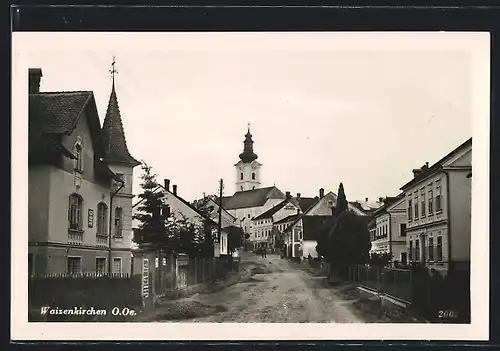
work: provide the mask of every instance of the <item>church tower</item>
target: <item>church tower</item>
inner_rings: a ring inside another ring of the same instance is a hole
[[[246,191],[260,188],[260,171],[262,164],[255,160],[259,157],[253,152],[253,144],[252,135],[250,132],[250,125],[248,125],[248,131],[245,136],[243,152],[239,155],[240,161],[235,164],[236,172],[236,191]]]

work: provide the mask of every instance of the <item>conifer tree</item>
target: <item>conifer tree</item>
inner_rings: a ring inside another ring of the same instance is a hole
[[[141,186],[142,191],[138,196],[141,201],[133,218],[141,221],[134,233],[134,241],[140,245],[149,244],[159,248],[164,247],[169,245],[169,236],[167,232],[167,220],[170,215],[168,207],[164,205],[162,200],[164,196],[163,192],[159,191],[155,191],[158,186],[156,179],[156,174],[153,173],[151,167],[143,161],[141,168],[143,172],[141,176],[142,181]]]

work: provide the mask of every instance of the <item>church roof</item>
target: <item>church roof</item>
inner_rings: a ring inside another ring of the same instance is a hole
[[[223,207],[228,210],[246,208],[258,207],[262,206],[266,203],[268,199],[272,198],[277,199],[284,199],[285,195],[277,188],[274,186],[268,187],[244,191],[239,191],[225,201],[223,197]]]
[[[114,81],[113,82],[112,89],[102,130],[106,154],[107,161],[113,163],[121,163],[132,166],[136,166],[141,163],[131,156],[127,146],[122,120],[118,104]]]

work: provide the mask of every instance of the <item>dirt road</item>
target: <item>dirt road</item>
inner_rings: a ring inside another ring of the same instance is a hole
[[[356,323],[362,322],[350,309],[347,302],[340,299],[333,289],[323,286],[323,278],[313,276],[293,266],[286,260],[274,255],[270,255],[266,258],[244,253],[240,268],[241,276],[239,282],[215,293],[198,294],[179,303],[187,303],[194,304],[200,308],[210,308],[214,311],[207,316],[181,319],[185,322],[302,322],[308,323],[321,322]],[[182,321],[177,318],[176,322]]]

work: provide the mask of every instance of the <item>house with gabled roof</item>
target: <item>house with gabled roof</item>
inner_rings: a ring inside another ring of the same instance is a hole
[[[286,192],[285,199],[266,211],[257,216],[252,219],[253,234],[250,238],[254,245],[254,248],[261,247],[274,249],[275,237],[279,232],[273,231],[274,223],[284,218],[294,214],[300,214],[301,210],[299,204],[291,196],[290,192]]]
[[[285,230],[284,240],[287,257],[290,257],[303,259],[309,256],[313,257],[319,257],[316,248],[318,239],[321,231],[325,230],[325,226],[333,219],[333,215],[337,201],[337,195],[332,192],[325,193],[322,187],[319,192],[319,198],[312,206],[294,220]],[[348,204],[348,210],[360,216],[367,216],[365,212],[349,203]],[[311,219],[312,216],[317,217]]]
[[[87,91],[40,92],[42,69],[29,69],[28,152],[28,265],[30,273],[67,273],[71,274],[92,273],[130,273],[131,264],[132,220],[131,214],[132,202],[132,169],[140,164],[129,152],[118,106],[114,78],[105,120],[102,129],[93,92]]]
[[[229,212],[232,216],[236,218],[236,225],[242,228],[245,234],[249,234],[251,238],[255,238],[255,229],[252,223],[252,218],[256,217],[270,209],[285,199],[285,195],[277,187],[273,186],[272,187],[268,187],[236,192],[233,196],[223,199],[223,208]]]
[[[180,219],[186,218],[191,222],[198,225],[202,228],[207,228],[212,231],[213,235],[216,235],[216,231],[218,227],[217,222],[211,218],[208,214],[196,208],[190,203],[179,195],[177,185],[170,185],[170,180],[165,178],[163,184],[159,184],[153,191],[153,193],[161,192],[163,195],[162,201],[168,210],[171,216]],[[223,232],[221,235],[221,242],[226,242],[227,247],[227,232]],[[134,213],[136,212],[140,203],[145,200],[141,199],[140,201],[136,202],[133,206]],[[134,221],[134,227],[138,227],[139,221]]]

